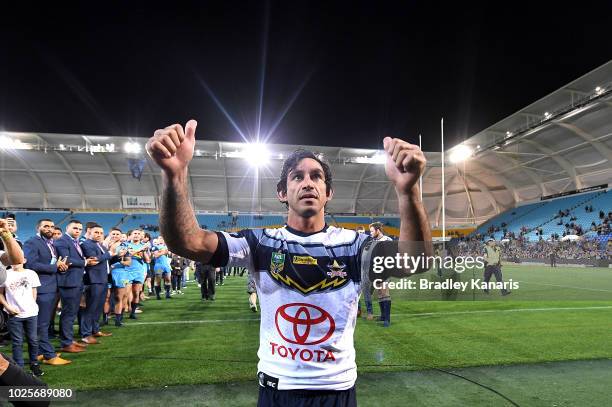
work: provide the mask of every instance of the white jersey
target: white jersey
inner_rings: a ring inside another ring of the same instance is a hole
[[[210,263],[216,266],[246,267],[252,272],[260,299],[261,312],[259,358],[258,370],[278,380],[277,388],[281,390],[298,389],[331,390],[346,390],[353,386],[357,377],[353,336],[355,327],[361,282],[360,269],[360,253],[367,236],[350,230],[327,226],[321,232],[305,234],[285,226],[277,229],[246,230],[233,234],[219,232],[219,246]]]

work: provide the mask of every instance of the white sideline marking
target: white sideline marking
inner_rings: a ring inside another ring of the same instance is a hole
[[[218,319],[212,320],[195,320],[173,321],[166,321],[144,322],[135,322],[123,325],[126,327],[128,326],[143,325],[156,325],[179,324],[195,324],[218,323],[237,322],[260,321],[259,317],[258,319],[253,318],[249,318],[247,319],[232,319],[222,320]]]
[[[525,308],[513,309],[491,310],[475,310],[471,311],[439,312],[417,313],[410,313],[392,314],[392,316],[400,316],[417,317],[421,316],[452,315],[487,313],[523,312],[556,311],[579,310],[597,310],[612,309],[612,306],[591,306],[587,307],[561,307],[539,308]],[[260,318],[249,318],[247,319],[232,319],[222,320],[218,319],[212,320],[197,320],[175,321],[138,322],[134,322],[123,325],[126,327],[132,326],[151,325],[184,324],[197,324],[218,323],[239,322],[260,321]]]
[[[520,308],[516,309],[486,310],[461,311],[449,312],[431,312],[427,313],[405,314],[407,313],[399,314],[391,314],[397,316],[424,316],[447,315],[475,314],[480,313],[493,313],[516,312],[528,312],[551,311],[580,310],[589,310],[612,309],[612,306],[590,306],[588,307],[560,307],[538,308]]]

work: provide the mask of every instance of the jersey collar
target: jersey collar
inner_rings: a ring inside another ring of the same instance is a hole
[[[292,228],[286,224],[285,225],[286,230],[295,235],[303,237],[306,237],[314,235],[318,233],[326,232],[329,226],[326,222],[324,226],[320,231],[309,233],[302,232]]]

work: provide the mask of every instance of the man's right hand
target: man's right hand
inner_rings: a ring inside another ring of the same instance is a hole
[[[195,143],[195,132],[197,125],[196,120],[191,120],[186,124],[184,132],[182,126],[178,124],[171,125],[163,129],[156,130],[153,137],[149,139],[146,145],[146,150],[151,157],[161,168],[165,172],[169,175],[175,175],[179,174],[186,169],[193,156]]]
[[[5,310],[11,315],[17,315],[21,312],[20,311],[10,306],[5,306]]]
[[[68,267],[67,261],[67,257],[62,259],[60,256],[57,262],[56,261],[57,268],[59,272],[63,272],[67,271]]]

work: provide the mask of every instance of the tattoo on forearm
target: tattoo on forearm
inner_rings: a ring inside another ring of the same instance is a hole
[[[190,240],[195,239],[200,230],[196,217],[190,202],[186,186],[184,182],[178,182],[170,180],[165,180],[164,183],[160,208],[160,230],[165,240],[167,245],[172,251],[185,256],[194,255],[193,251],[189,250],[187,246]]]

